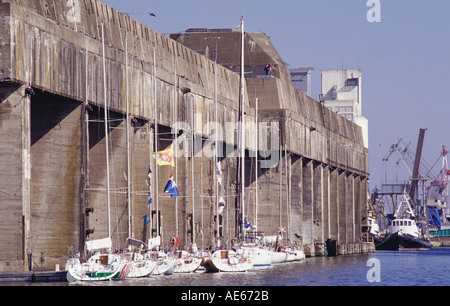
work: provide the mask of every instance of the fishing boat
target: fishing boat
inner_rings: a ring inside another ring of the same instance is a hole
[[[211,273],[222,272],[245,272],[253,267],[253,261],[251,257],[247,257],[239,254],[233,250],[218,250],[213,253],[209,259],[206,259],[203,265],[207,272]]]
[[[373,240],[376,245],[382,242],[383,239],[382,238],[380,232],[380,228],[377,222],[376,217],[373,211],[374,210],[369,210],[368,219],[367,217],[368,223],[368,232],[370,236]]]
[[[410,197],[405,191],[394,215],[394,217],[389,226],[389,233],[384,240],[380,241],[376,246],[376,250],[411,250],[430,249],[433,245],[430,241],[424,238],[416,222],[416,215],[411,207]]]

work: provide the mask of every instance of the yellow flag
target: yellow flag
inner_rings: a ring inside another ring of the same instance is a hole
[[[156,153],[156,157],[154,152],[153,157],[154,158],[156,158],[157,163],[160,166],[165,165],[169,165],[173,167],[175,167],[175,164],[173,154],[173,147],[171,144],[166,150],[160,151]]]

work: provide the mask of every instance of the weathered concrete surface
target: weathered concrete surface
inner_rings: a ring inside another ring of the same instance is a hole
[[[199,247],[214,246],[218,219],[222,243],[235,239],[238,229],[239,213],[236,202],[237,136],[239,89],[239,76],[236,72],[239,65],[239,32],[197,33],[190,38],[211,42],[206,46],[179,34],[176,38],[179,43],[146,27],[96,0],[50,1],[0,1],[1,68],[0,99],[0,199],[1,203],[0,272],[6,273],[54,268],[55,264],[64,265],[67,254],[82,249],[85,240],[107,237],[105,132],[103,108],[105,93],[109,112],[109,160],[111,183],[111,227],[114,248],[123,248],[128,234],[128,217],[131,217],[131,236],[145,241],[156,234],[156,193],[159,201],[159,223],[164,248],[169,247],[171,235],[179,235],[182,246],[189,247],[194,238]],[[245,86],[246,122],[255,122],[255,99],[259,98],[260,156],[278,157],[258,166],[258,228],[268,235],[276,235],[279,227],[286,227],[284,239],[304,246],[307,256],[322,255],[326,239],[337,240],[339,254],[370,251],[361,240],[360,224],[366,213],[368,166],[368,152],[363,146],[361,128],[331,112],[320,104],[292,88],[288,70],[265,34],[246,33],[246,71],[250,73]],[[158,123],[158,151],[168,147],[176,136],[171,128],[175,122],[188,123],[178,134],[179,150],[190,149],[191,126],[196,134],[193,178],[189,153],[178,157],[175,174],[180,194],[177,201],[164,194],[163,189],[173,169],[167,165],[158,167],[159,178],[156,183],[156,166],[152,156],[155,145],[155,119]],[[255,224],[254,135],[249,127],[246,131],[246,217]],[[214,136],[214,120],[224,132],[223,156],[219,158],[223,177],[218,192],[228,202],[224,211],[217,219],[216,204],[215,164],[208,139]],[[126,135],[127,80],[130,109],[130,178],[127,178]],[[218,46],[220,56],[217,68],[217,119],[215,115],[215,92],[214,49],[218,35],[225,35]],[[273,78],[260,77],[266,61],[278,65]],[[146,180],[150,164],[152,172],[151,183],[152,205],[147,206],[149,188]],[[104,28],[105,59],[102,54],[101,24]],[[130,179],[131,202],[127,203],[127,179]],[[206,57],[192,50],[208,50]],[[283,162],[278,164],[279,148]],[[103,84],[105,74],[106,92]]]

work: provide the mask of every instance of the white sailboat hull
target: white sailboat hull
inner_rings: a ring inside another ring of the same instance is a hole
[[[162,274],[166,275],[170,275],[174,273],[175,267],[177,263],[178,262],[174,259],[169,258],[166,258],[162,259],[158,259],[156,263],[156,265],[153,271],[152,270],[152,274],[157,275],[162,275]]]
[[[99,255],[94,256],[86,263],[73,264],[66,267],[67,269],[67,279],[69,282],[80,281],[101,281],[115,279],[125,279],[131,271],[132,267],[132,262],[124,262],[119,259],[113,258],[114,259],[109,258],[108,264],[102,264],[101,260]],[[102,257],[107,257],[113,255],[103,255]]]
[[[199,268],[202,261],[200,258],[191,258],[189,259],[178,259],[174,269],[174,273],[187,273],[194,272]]]
[[[142,261],[136,262],[132,262],[132,268],[128,276],[128,278],[133,278],[146,277],[150,275],[152,273],[156,266],[156,261],[152,260],[144,260]]]
[[[245,272],[253,267],[253,261],[250,257],[238,256],[235,252],[227,251],[216,251],[211,258],[207,259],[204,264],[206,271],[211,273],[220,272]]]
[[[286,262],[286,261],[288,257],[288,253],[284,252],[272,252],[272,263],[281,263]]]
[[[305,258],[305,255],[303,251],[296,249],[291,249],[288,251],[288,255],[286,261],[297,261],[301,260]]]
[[[254,253],[256,253],[253,259],[254,263],[254,266],[270,266],[272,263],[272,251],[266,250],[259,250]]]
[[[244,251],[244,255],[249,257],[252,259],[254,267],[269,266],[272,264],[272,251],[265,248],[257,247],[245,247],[244,245],[243,249]]]

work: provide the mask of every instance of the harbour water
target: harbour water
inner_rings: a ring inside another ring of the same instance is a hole
[[[255,268],[248,272],[236,273],[199,273],[164,275],[138,279],[128,279],[119,281],[75,283],[71,284],[62,282],[46,283],[22,284],[36,286],[186,286],[305,286],[437,286],[450,284],[450,248],[442,247],[424,251],[377,251],[373,253],[358,255],[344,255],[333,257],[317,257],[307,258],[301,261],[273,265],[269,267]]]

